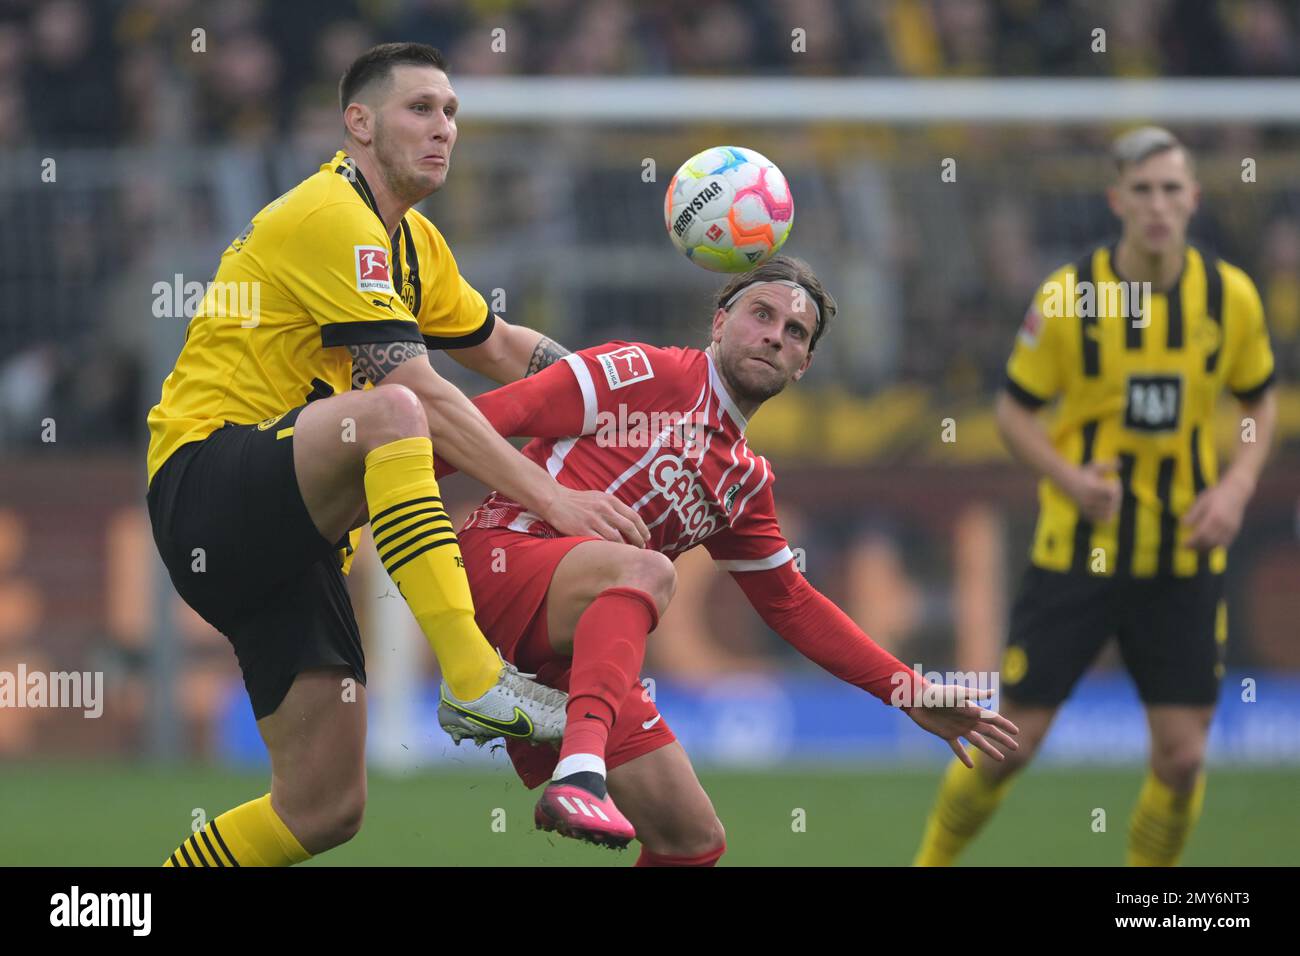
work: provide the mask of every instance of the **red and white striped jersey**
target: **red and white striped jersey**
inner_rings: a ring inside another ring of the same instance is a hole
[[[697,349],[663,348],[634,343],[614,342],[575,353],[525,381],[549,402],[563,403],[547,410],[582,426],[574,437],[533,439],[522,453],[547,469],[560,484],[578,490],[604,490],[637,511],[651,532],[651,547],[673,558],[702,542],[719,565],[728,571],[759,571],[782,566],[793,557],[776,519],[773,492],[774,476],[769,461],[749,449],[743,433],[748,422],[735,405],[708,353]],[[463,529],[504,527],[543,537],[557,537],[559,533],[515,501],[495,492],[470,516]]]

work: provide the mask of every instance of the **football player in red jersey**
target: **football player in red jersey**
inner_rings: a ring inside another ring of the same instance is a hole
[[[530,788],[548,782],[536,809],[537,826],[594,843],[622,847],[636,836],[643,843],[638,865],[713,865],[725,849],[724,830],[683,749],[638,680],[647,638],[672,597],[677,582],[672,558],[700,544],[733,576],[768,626],[828,672],[903,710],[924,729],[948,741],[955,754],[970,766],[961,736],[996,760],[1016,746],[1012,722],[972,702],[989,694],[950,686],[937,706],[920,706],[924,679],[877,645],[796,571],[775,514],[772,466],[749,449],[744,434],[748,420],[765,401],[802,377],[837,305],[805,262],[780,255],[729,282],[719,295],[707,350],[615,342],[574,353],[539,374],[480,396],[474,403],[502,435],[534,437],[523,452],[568,488],[603,490],[638,511],[652,537],[646,549],[589,537],[564,536],[518,503],[494,492],[469,518],[459,534],[481,630],[509,661],[570,694],[561,750],[506,744],[517,771]],[[439,460],[439,476],[451,470]]]

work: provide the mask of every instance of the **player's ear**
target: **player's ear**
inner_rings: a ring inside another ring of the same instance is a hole
[[[792,381],[796,382],[800,380],[807,371],[812,362],[814,353],[810,350],[805,357],[799,368],[792,374]]]
[[[370,145],[373,139],[373,112],[366,106],[358,101],[349,104],[344,113],[345,128],[352,139],[362,145]]]
[[[724,309],[718,307],[713,318],[711,342],[719,342],[721,337],[722,328],[729,313]]]
[[[1119,192],[1117,183],[1106,188],[1106,195],[1109,207],[1112,213],[1118,218],[1122,218],[1121,211],[1119,205]]]

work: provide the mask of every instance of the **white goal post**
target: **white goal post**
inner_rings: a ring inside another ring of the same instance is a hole
[[[653,124],[711,121],[755,123],[778,121],[852,121],[911,124],[943,122],[1010,122],[1091,123],[1150,119],[1171,122],[1296,122],[1300,117],[1300,79],[1020,79],[928,80],[860,78],[569,78],[524,78],[457,78],[455,82],[468,119],[523,123],[558,122],[593,124],[632,123]]]

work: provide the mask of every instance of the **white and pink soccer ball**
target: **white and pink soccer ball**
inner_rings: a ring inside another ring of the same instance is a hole
[[[665,224],[673,244],[694,263],[713,272],[741,272],[752,268],[778,252],[789,236],[793,220],[793,201],[786,179],[777,166],[756,151],[742,147],[722,146],[705,150],[685,162],[670,181],[665,199]]]

